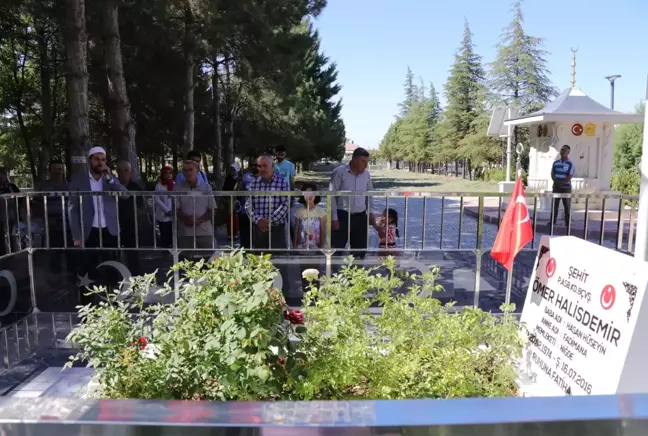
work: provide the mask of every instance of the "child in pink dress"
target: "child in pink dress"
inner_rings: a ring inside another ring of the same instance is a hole
[[[395,209],[389,208],[384,211],[381,220],[373,226],[379,234],[379,248],[381,248],[381,254],[386,255],[394,255],[391,251],[396,248],[396,240],[399,236],[398,223],[398,214]]]

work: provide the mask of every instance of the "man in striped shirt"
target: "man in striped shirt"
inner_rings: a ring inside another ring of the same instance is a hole
[[[560,151],[560,158],[553,163],[551,175],[553,182],[553,193],[562,194],[571,194],[572,190],[571,180],[575,172],[575,165],[569,158],[570,149],[569,145],[563,145]],[[570,218],[570,214],[571,198],[562,198],[564,209],[565,220],[566,226],[569,226]],[[555,198],[554,203],[552,219],[550,223],[551,226],[555,225],[557,218],[561,198]]]
[[[245,208],[253,224],[252,240],[254,249],[287,249],[286,228],[286,220],[288,213],[288,196],[257,195],[248,197]],[[247,190],[264,192],[271,191],[290,191],[289,183],[278,174],[274,172],[274,162],[270,156],[261,156],[257,161],[259,177],[248,185]]]

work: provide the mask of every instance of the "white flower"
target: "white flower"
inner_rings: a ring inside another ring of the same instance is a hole
[[[305,279],[311,281],[316,280],[319,276],[319,272],[317,269],[311,268],[303,271],[302,276]]]
[[[150,359],[156,359],[158,354],[159,354],[159,350],[157,346],[153,344],[147,344],[145,348],[142,351],[143,358],[144,357]]]

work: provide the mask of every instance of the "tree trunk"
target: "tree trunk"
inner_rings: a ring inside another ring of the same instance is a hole
[[[216,53],[213,56],[214,71],[212,75],[212,90],[213,102],[212,113],[213,121],[212,128],[214,144],[212,160],[213,168],[213,173],[217,189],[221,189],[223,176],[222,174],[223,166],[222,139],[220,114],[221,102],[218,72],[218,57]]]
[[[132,165],[132,181],[140,181],[141,177],[139,161],[135,141],[135,126],[130,114],[130,104],[128,99],[123,69],[120,41],[118,14],[118,0],[104,0],[104,22],[105,60],[108,79],[108,95],[111,102],[111,133],[113,146],[118,152],[119,158],[127,161]]]
[[[85,0],[66,0],[65,5],[66,12],[65,35],[67,82],[68,125],[69,137],[69,147],[68,152],[70,156],[71,175],[87,173],[87,152],[90,148],[89,131],[88,101],[87,41],[85,11]]]
[[[224,165],[228,166],[234,163],[235,154],[234,153],[235,146],[234,141],[234,131],[235,115],[231,114],[227,121],[226,130],[228,140],[227,145],[224,156]]]
[[[54,111],[52,103],[50,59],[49,58],[49,46],[44,24],[39,22],[36,29],[39,52],[39,59],[40,81],[42,114],[41,112],[42,124],[42,136],[40,153],[38,165],[38,180],[43,182],[46,178],[48,165],[53,151],[53,133]]]
[[[195,115],[194,106],[194,52],[193,29],[193,14],[190,7],[186,5],[185,10],[184,46],[185,68],[185,83],[184,114],[185,118],[184,135],[183,152],[185,155],[194,148],[194,119]]]

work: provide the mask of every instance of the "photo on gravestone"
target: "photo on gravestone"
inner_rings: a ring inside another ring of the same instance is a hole
[[[28,255],[27,251],[18,253],[7,255],[0,259],[0,328],[8,326],[26,317],[32,310]]]
[[[644,375],[648,349],[645,344],[648,327],[648,302],[644,303],[643,297],[648,283],[648,264],[625,254],[570,236],[551,238],[543,235],[527,292],[521,319],[522,325],[521,333],[527,341],[520,364],[520,381],[522,393],[526,396],[599,395],[647,392],[648,380]]]

